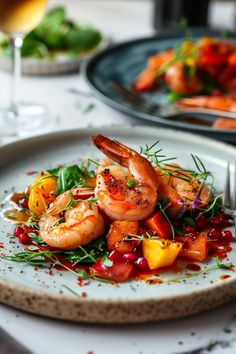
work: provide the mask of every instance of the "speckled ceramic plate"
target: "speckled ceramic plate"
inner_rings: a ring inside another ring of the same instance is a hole
[[[185,131],[195,132],[202,135],[206,135],[221,140],[236,143],[236,130],[214,129],[211,127],[215,118],[190,117],[184,116],[178,118],[162,118],[155,113],[154,105],[167,104],[166,95],[158,91],[138,95],[147,102],[140,105],[127,94],[121,94],[119,90],[115,89],[112,82],[116,81],[128,91],[132,91],[132,85],[138,75],[145,67],[148,58],[156,53],[172,48],[180,44],[186,36],[181,33],[173,33],[160,35],[154,37],[142,38],[120,43],[96,55],[87,64],[84,73],[88,83],[95,95],[105,103],[118,110],[141,119],[154,122],[159,126],[173,128]],[[200,36],[208,34],[207,30],[200,30],[193,33],[197,39]],[[210,36],[218,34],[213,32],[209,32]]]
[[[72,72],[78,71],[81,64],[84,60],[86,60],[107,47],[109,43],[109,39],[104,37],[101,43],[94,49],[86,53],[80,54],[75,57],[70,57],[64,53],[58,53],[54,58],[50,59],[44,58],[40,59],[34,58],[23,58],[21,63],[22,69],[22,73],[26,75],[49,75],[64,74]],[[0,70],[9,71],[11,70],[12,64],[10,58],[0,57]]]
[[[169,283],[168,279],[178,278],[182,275],[165,273],[160,276],[166,281],[161,284],[156,283],[150,284],[144,281],[132,281],[115,285],[99,282],[92,280],[86,285],[80,287],[75,276],[68,272],[62,272],[55,270],[51,272],[44,268],[36,269],[30,266],[0,259],[0,301],[7,304],[33,313],[67,320],[103,323],[124,323],[154,321],[185,316],[218,306],[236,297],[236,272],[221,269]],[[139,149],[140,145],[152,143],[158,139],[164,153],[168,156],[177,156],[184,167],[194,167],[189,153],[197,154],[208,168],[214,172],[216,180],[216,186],[218,190],[222,190],[226,161],[236,161],[236,150],[232,147],[212,140],[189,134],[169,130],[132,126],[121,128],[100,128],[61,132],[39,136],[13,143],[0,148],[0,196],[1,200],[14,189],[18,191],[22,190],[33,181],[34,176],[30,176],[26,173],[33,170],[40,171],[62,163],[69,164],[85,157],[98,157],[102,154],[94,148],[89,139],[92,134],[100,133],[118,139],[134,148]],[[23,246],[13,242],[12,234],[14,226],[0,219],[0,230],[1,254],[9,254],[21,250]],[[236,260],[236,248],[234,244],[234,249],[229,255],[229,261],[235,264]],[[202,269],[206,268],[214,264],[216,260],[212,259],[201,265]],[[222,280],[225,274],[229,275],[228,279]]]

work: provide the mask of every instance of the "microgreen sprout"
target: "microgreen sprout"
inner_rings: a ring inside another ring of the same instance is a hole
[[[128,187],[130,187],[131,188],[135,186],[135,180],[131,179],[130,178],[127,182]]]
[[[147,232],[146,231],[144,235],[142,235],[130,234],[124,237],[124,240],[127,241],[140,241],[140,242],[147,239],[158,239],[161,237],[156,235],[151,235]]]

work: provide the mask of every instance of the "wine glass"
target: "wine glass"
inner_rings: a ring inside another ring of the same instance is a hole
[[[24,36],[39,24],[45,12],[47,4],[47,0],[0,0],[0,30],[9,36],[12,52],[13,61],[12,62],[13,79],[11,96],[11,100],[9,106],[5,107],[0,110],[0,120],[2,124],[2,134],[10,136],[19,136],[32,134],[39,129],[42,128],[48,119],[48,113],[46,108],[42,105],[31,103],[24,103],[19,101],[18,92],[21,74],[21,51]]]

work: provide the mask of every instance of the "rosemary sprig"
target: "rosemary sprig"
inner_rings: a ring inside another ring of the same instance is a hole
[[[211,191],[213,190],[214,178],[211,172],[207,171],[203,163],[199,157],[195,155],[191,154],[191,156],[196,167],[197,171],[190,169],[185,169],[173,164],[166,164],[167,161],[173,160],[177,159],[174,157],[168,158],[161,153],[164,149],[156,149],[156,147],[159,142],[159,140],[150,145],[146,145],[140,148],[140,154],[146,157],[153,165],[158,167],[161,171],[160,176],[162,177],[169,176],[169,182],[171,177],[175,177],[181,180],[191,183],[195,181],[199,181],[200,185],[197,194],[198,198],[201,194],[204,186],[208,178],[211,177],[211,181],[210,185]],[[191,174],[193,178],[188,175]]]

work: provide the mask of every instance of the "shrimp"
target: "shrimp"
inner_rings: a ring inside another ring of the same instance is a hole
[[[159,182],[159,193],[160,197],[167,197],[169,206],[168,209],[170,216],[175,216],[182,208],[184,204],[186,208],[203,207],[207,205],[209,201],[211,196],[211,192],[208,186],[205,183],[202,188],[200,183],[198,179],[197,181],[194,177],[190,172],[183,169],[177,164],[170,165],[166,165],[166,171],[170,172],[173,171],[170,175],[163,175],[163,171],[156,167],[156,172],[158,176]]]
[[[97,203],[90,203],[89,200],[75,200],[70,194],[71,192],[73,196],[79,195],[77,187],[72,192],[68,191],[64,192],[54,200],[50,207],[46,212],[44,216],[42,216],[39,222],[39,232],[43,241],[52,247],[69,250],[78,248],[80,246],[86,245],[103,234],[104,230],[104,222],[102,217],[99,213]],[[63,220],[60,224],[61,218],[61,213],[64,213]],[[71,200],[71,206],[68,204]]]
[[[87,199],[90,197],[94,197],[94,189],[92,188],[73,188],[73,189],[66,191],[61,194],[51,203],[49,208],[46,210],[46,214],[54,215],[58,214],[66,209],[71,200],[73,205],[73,200],[82,199]]]
[[[176,63],[168,68],[165,75],[165,80],[167,84],[171,90],[177,93],[184,94],[193,94],[198,92],[202,90],[202,85],[197,73],[193,75],[188,79],[185,74],[184,67],[181,63]]]
[[[235,119],[227,118],[223,118],[223,117],[215,120],[212,127],[216,129],[232,130],[236,130],[236,121]]]
[[[194,107],[214,109],[225,111],[235,112],[236,114],[236,94],[231,94],[233,95],[217,96],[199,96],[190,98],[186,98],[178,100],[176,104],[183,107]]]
[[[157,198],[158,192],[158,181],[154,168],[149,161],[130,148],[114,140],[111,140],[101,135],[92,136],[92,140],[96,147],[114,161],[122,166],[113,165],[99,168],[97,172],[97,181],[95,189],[95,195],[99,201],[99,205],[110,218],[116,220],[127,220],[136,221],[144,219],[153,212]],[[121,166],[128,168],[126,172]]]
[[[143,92],[148,91],[154,88],[159,80],[161,79],[162,74],[158,74],[158,70],[159,70],[169,63],[172,59],[173,61],[174,54],[173,50],[167,50],[167,51],[159,53],[149,58],[147,67],[141,72],[137,79],[133,84],[133,89],[138,92]]]

